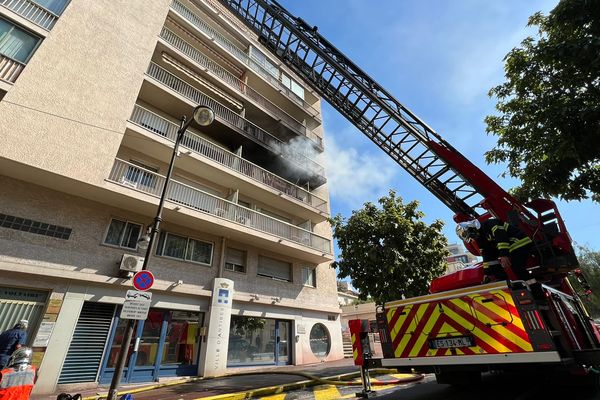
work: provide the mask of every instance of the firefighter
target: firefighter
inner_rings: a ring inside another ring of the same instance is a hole
[[[481,223],[477,220],[473,220],[459,223],[456,228],[457,235],[465,242],[475,240],[480,250],[483,261],[484,273],[488,279],[492,276],[499,280],[509,279],[506,270],[510,268],[518,279],[526,281],[530,279],[526,266],[528,259],[532,253],[533,243],[531,239],[517,227],[494,218],[490,218]]]
[[[0,371],[0,400],[28,400],[34,385],[36,378],[36,371],[35,367],[31,365],[31,360],[32,352],[31,348],[25,347],[19,347],[12,355],[9,360],[7,367]]]
[[[27,336],[28,320],[21,320],[11,329],[7,330],[0,335],[0,370],[4,368],[8,363],[8,361],[13,352],[22,346],[24,346],[27,340]]]

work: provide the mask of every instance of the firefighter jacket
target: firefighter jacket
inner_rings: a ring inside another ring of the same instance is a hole
[[[33,366],[29,366],[23,370],[19,370],[12,368],[6,368],[0,371],[1,376],[0,379],[0,400],[28,400],[36,379],[36,368]]]
[[[503,222],[497,219],[492,218],[483,222],[476,241],[484,261],[484,267],[496,263],[499,257],[510,257],[512,252],[521,249],[527,249],[532,245],[532,240],[519,229],[512,225]]]

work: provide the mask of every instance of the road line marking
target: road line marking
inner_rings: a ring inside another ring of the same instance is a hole
[[[330,385],[326,385],[322,386],[314,387],[314,396],[315,400],[334,400],[339,399],[341,395],[336,386]]]

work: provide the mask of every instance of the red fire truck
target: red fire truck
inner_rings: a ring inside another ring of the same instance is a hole
[[[464,384],[479,379],[482,371],[503,370],[532,367],[578,375],[598,384],[597,368],[600,364],[600,334],[567,277],[571,273],[582,279],[569,235],[556,205],[550,200],[539,199],[523,204],[504,190],[318,33],[318,29],[291,14],[274,0],[219,0],[255,32],[260,42],[299,76],[370,139],[455,213],[454,220],[459,222],[477,218],[480,222],[492,217],[520,227],[534,242],[536,255],[529,261],[530,276],[543,283],[544,299],[534,299],[526,282],[514,279],[482,285],[483,273],[480,264],[434,280],[429,295],[390,302],[381,306],[377,315],[383,358],[373,359],[365,344],[369,325],[362,321],[352,321],[351,328],[356,363],[365,369],[381,366],[435,373],[439,382]],[[474,243],[465,243],[472,253],[480,254]]]

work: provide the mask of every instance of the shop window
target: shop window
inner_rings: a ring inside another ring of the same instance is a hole
[[[4,56],[17,61],[21,63],[26,64],[37,47],[41,39],[20,28],[4,19],[0,19],[0,55]]]
[[[302,279],[303,283],[305,286],[316,287],[316,269],[312,267],[303,267],[302,270]]]
[[[181,260],[193,262],[210,266],[212,262],[213,243],[205,242],[187,237],[175,235],[164,231],[160,233],[159,240],[156,252],[157,255]]]
[[[225,269],[227,270],[244,273],[246,272],[246,252],[244,251],[231,248],[227,248],[226,252]]]
[[[328,331],[326,327],[320,323],[316,323],[312,328],[310,334],[310,346],[312,351],[315,356],[320,357],[324,357],[328,355],[330,351],[331,343],[331,339]]]
[[[104,244],[112,245],[135,250],[137,247],[137,243],[142,229],[142,225],[128,221],[112,218],[105,237]]]
[[[292,280],[292,264],[290,263],[278,260],[263,256],[259,256],[258,263],[258,275],[282,281],[291,282]]]

